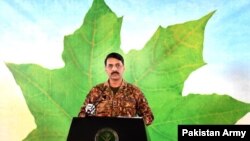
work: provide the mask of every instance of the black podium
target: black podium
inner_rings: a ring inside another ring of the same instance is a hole
[[[71,125],[67,139],[67,141],[148,141],[150,140],[148,136],[146,128],[144,122],[142,118],[128,118],[98,117],[88,117],[82,118],[74,117],[72,121]]]

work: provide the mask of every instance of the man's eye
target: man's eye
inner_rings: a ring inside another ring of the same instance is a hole
[[[114,65],[117,67],[115,68],[120,68],[122,66],[119,64]]]
[[[108,64],[108,68],[111,68],[112,70],[113,66],[111,63],[109,66]]]

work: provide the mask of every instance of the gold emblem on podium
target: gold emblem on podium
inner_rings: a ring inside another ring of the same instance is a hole
[[[116,131],[110,128],[103,128],[99,130],[98,130],[95,136],[95,141],[119,141],[119,139],[118,135]]]

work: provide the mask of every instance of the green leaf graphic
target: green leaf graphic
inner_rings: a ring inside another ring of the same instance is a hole
[[[20,65],[8,63],[6,64],[12,73],[17,83],[21,88],[27,104],[35,119],[37,127],[26,137],[25,141],[65,141],[68,133],[72,118],[77,116],[84,99],[91,87],[107,79],[104,69],[104,59],[107,54],[114,51],[123,54],[125,61],[126,70],[125,75],[126,80],[139,86],[145,94],[147,98],[155,116],[155,120],[153,124],[148,127],[150,137],[152,141],[177,141],[177,124],[233,124],[250,110],[250,105],[236,100],[228,96],[214,94],[206,95],[192,94],[185,96],[181,95],[185,81],[190,74],[201,66],[205,65],[202,54],[205,27],[208,21],[215,12],[212,12],[205,16],[197,20],[175,25],[165,28],[159,27],[155,33],[147,43],[143,49],[139,51],[134,50],[125,55],[120,48],[120,34],[122,18],[118,18],[109,8],[103,0],[94,0],[93,4],[86,15],[82,26],[70,35],[64,37],[64,50],[62,56],[66,66],[62,68],[51,70],[47,69],[35,64],[20,64]]]

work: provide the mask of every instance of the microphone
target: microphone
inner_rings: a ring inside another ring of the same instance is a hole
[[[95,111],[95,105],[93,104],[87,104],[86,108],[85,106],[85,111],[87,114],[88,115],[94,115]]]

